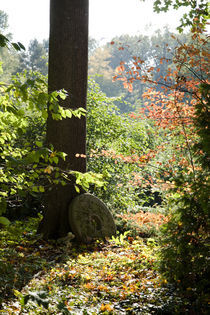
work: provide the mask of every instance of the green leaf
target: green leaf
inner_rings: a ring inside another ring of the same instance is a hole
[[[5,217],[1,216],[0,219],[0,224],[5,225],[3,226],[8,226],[10,223],[10,221]]]
[[[22,295],[23,294],[19,291],[15,289],[14,288],[13,292],[16,297],[21,297]]]
[[[36,145],[39,147],[42,147],[43,145],[44,144],[40,141],[36,141]]]
[[[41,192],[45,192],[45,190],[43,186],[39,186],[39,191]]]
[[[67,155],[65,152],[59,152],[59,156],[65,161],[65,159]]]
[[[66,117],[71,118],[72,116],[72,111],[68,109],[69,110],[64,111],[66,112]]]
[[[54,163],[58,164],[59,160],[58,157],[54,157],[53,160]]]
[[[65,90],[61,90],[58,92],[58,96],[59,95],[61,99],[65,100],[68,94],[67,93]]]
[[[0,34],[0,47],[5,47],[9,41],[8,38],[7,39],[4,35]]]
[[[24,45],[21,43],[19,42],[17,43],[22,50],[26,50]]]
[[[15,49],[15,50],[20,51],[21,50],[25,50],[24,44],[23,46],[20,42],[15,43],[13,42],[11,43],[12,45]]]
[[[80,190],[78,186],[76,185],[74,185],[75,189],[77,193],[80,193]]]
[[[15,50],[20,51],[21,50],[20,46],[16,43],[11,43]]]
[[[37,186],[34,186],[32,189],[33,192],[39,192],[39,190]]]
[[[10,194],[13,195],[17,193],[17,190],[16,190],[12,188],[11,187]]]

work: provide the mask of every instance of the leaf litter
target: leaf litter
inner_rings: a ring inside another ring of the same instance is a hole
[[[1,305],[0,314],[161,314],[166,309],[170,310],[170,303],[173,303],[173,293],[170,293],[170,288],[158,274],[156,266],[159,247],[155,239],[146,239],[130,237],[128,232],[105,241],[99,241],[86,245],[80,245],[74,242],[69,243],[54,241],[45,242],[35,235],[37,220],[33,218],[26,222],[17,222],[7,230],[0,230],[1,238],[0,278],[1,282],[0,290],[1,296],[0,301]]]

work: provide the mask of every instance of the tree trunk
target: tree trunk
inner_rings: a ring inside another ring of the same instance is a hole
[[[50,0],[50,27],[49,50],[49,93],[56,90],[65,89],[68,93],[69,97],[60,104],[65,108],[70,108],[75,109],[81,107],[86,108],[87,78],[88,56],[88,14],[89,0]],[[64,152],[68,154],[65,161],[60,161],[59,165],[62,169],[86,172],[86,159],[75,157],[77,153],[82,154],[86,154],[86,120],[84,116],[80,119],[74,117],[56,121],[49,115],[47,122],[47,144],[53,144],[55,150]],[[68,221],[68,206],[70,202],[77,194],[72,183],[66,186],[56,185],[46,195],[46,207],[44,217],[39,227],[38,232],[43,234],[44,238],[56,238],[66,235],[70,229]]]

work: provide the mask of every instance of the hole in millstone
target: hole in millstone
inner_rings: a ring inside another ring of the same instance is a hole
[[[103,228],[102,227],[101,221],[99,217],[95,215],[92,215],[91,218],[90,223],[91,221],[91,225],[93,225],[97,231],[99,231]]]

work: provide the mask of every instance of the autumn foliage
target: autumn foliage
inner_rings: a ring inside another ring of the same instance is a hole
[[[202,100],[202,93],[200,87],[202,83],[209,84],[208,79],[209,60],[208,41],[202,28],[198,25],[193,27],[188,43],[177,42],[177,47],[175,51],[168,50],[171,54],[171,59],[163,57],[159,59],[159,64],[173,60],[172,66],[168,67],[167,72],[164,76],[160,75],[157,80],[154,79],[155,75],[153,66],[144,65],[143,57],[133,56],[133,65],[129,65],[129,70],[127,71],[122,60],[120,65],[116,70],[116,76],[112,79],[122,81],[125,88],[132,92],[133,86],[133,82],[138,80],[151,85],[143,95],[144,104],[138,110],[130,114],[131,118],[139,120],[148,120],[152,122],[166,139],[165,143],[156,147],[156,150],[152,150],[142,157],[135,157],[135,161],[151,162],[151,157],[153,158],[159,154],[159,152],[167,151],[168,146],[167,144],[173,137],[179,139],[178,143],[171,143],[173,151],[168,160],[169,171],[173,163],[181,167],[187,168],[196,172],[191,152],[192,147],[197,140],[197,135],[195,132],[195,111],[197,104]],[[177,40],[173,34],[172,39]],[[160,71],[159,67],[156,71],[156,73]],[[203,154],[202,149],[199,154]],[[180,152],[179,156],[176,152]]]
[[[147,229],[151,229],[151,227],[153,227],[158,230],[162,224],[167,222],[168,220],[167,216],[166,216],[162,214],[151,213],[151,212],[138,211],[138,213],[134,214],[127,214],[121,215],[122,218],[128,221],[134,222],[136,225],[137,230],[139,226],[140,229],[145,226]]]
[[[149,182],[152,187],[159,185],[160,189],[164,191],[167,203],[168,221],[163,218],[165,222],[163,226],[161,239],[162,249],[160,257],[160,269],[170,282],[175,284],[200,305],[206,300],[206,279],[209,271],[208,260],[207,240],[209,236],[209,211],[208,207],[209,193],[209,130],[210,117],[209,112],[209,53],[208,38],[202,25],[196,20],[186,43],[178,42],[175,50],[171,51],[172,65],[168,66],[166,74],[157,76],[160,71],[158,67],[155,74],[153,65],[145,65],[141,55],[133,57],[133,65],[129,65],[129,71],[122,61],[113,80],[122,81],[125,88],[132,92],[134,81],[140,81],[150,85],[143,96],[143,105],[129,116],[135,120],[150,121],[156,131],[157,135],[163,138],[161,143],[141,157],[136,157],[136,161],[141,161],[141,168],[156,167],[156,172],[153,172],[153,181]],[[128,216],[140,224],[150,221],[149,216],[143,213]],[[160,66],[164,61],[166,65],[170,61],[164,57],[159,60]]]

